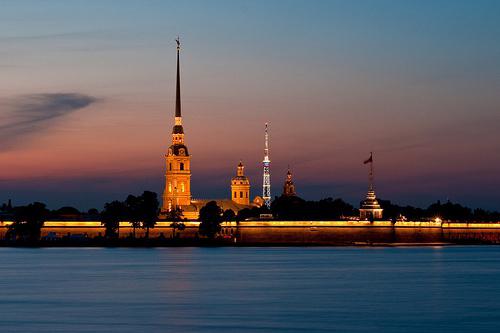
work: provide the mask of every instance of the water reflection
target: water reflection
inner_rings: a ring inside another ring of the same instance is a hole
[[[500,247],[386,248],[177,248],[155,249],[0,249],[0,285],[2,292],[0,299],[0,332],[303,332],[402,332],[438,331],[443,332],[492,331],[500,325],[500,281]]]

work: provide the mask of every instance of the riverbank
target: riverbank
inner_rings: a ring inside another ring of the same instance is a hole
[[[145,229],[133,229],[128,222],[120,222],[119,239],[107,239],[103,237],[105,230],[99,221],[47,221],[41,231],[41,241],[30,244],[4,240],[9,222],[0,223],[0,246],[41,246],[60,247],[65,246],[148,247],[201,246],[393,246],[422,245],[426,246],[454,244],[462,245],[471,244],[500,244],[500,223],[413,221],[398,222],[384,221],[258,221],[228,222],[223,223],[219,239],[210,241],[198,235],[199,221],[184,222],[184,230],[173,230],[169,221],[160,221],[150,232],[150,239],[145,239]]]
[[[12,241],[0,240],[0,247],[35,248],[65,248],[92,247],[101,248],[105,247],[112,248],[149,248],[156,247],[160,248],[177,247],[322,247],[326,246],[337,247],[433,247],[467,245],[491,245],[494,243],[481,241],[443,242],[408,242],[404,243],[366,242],[332,242],[328,243],[306,242],[302,243],[294,242],[234,242],[234,240],[218,239],[214,240],[202,239],[170,239],[166,240],[160,239],[139,239],[131,240],[127,239],[105,240],[88,239],[86,240],[58,240],[48,241],[44,240],[38,241]]]

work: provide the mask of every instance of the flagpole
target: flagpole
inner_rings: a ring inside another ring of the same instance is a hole
[[[370,172],[369,177],[370,187],[371,191],[373,188],[374,172],[373,165],[373,152],[371,152],[370,155]]]

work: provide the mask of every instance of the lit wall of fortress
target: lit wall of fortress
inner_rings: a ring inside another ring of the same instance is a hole
[[[457,222],[412,222],[408,221],[392,223],[391,221],[376,221],[372,223],[368,221],[244,221],[242,222],[227,222],[223,223],[222,235],[228,238],[236,238],[237,242],[245,244],[271,244],[350,245],[363,244],[446,243],[460,243],[475,242],[500,243],[500,222],[491,223]],[[47,221],[42,229],[42,237],[50,235],[55,237],[74,236],[80,236],[95,237],[104,234],[105,230],[100,221]],[[161,221],[150,232],[150,237],[172,237],[173,233],[171,222]],[[199,222],[186,222],[184,231],[176,231],[177,237],[184,238],[193,238],[197,237]],[[129,237],[133,231],[129,222],[120,222],[120,237]],[[13,222],[5,221],[0,223],[0,238],[4,238],[8,227]],[[138,228],[136,232],[136,237],[144,237],[145,230]]]

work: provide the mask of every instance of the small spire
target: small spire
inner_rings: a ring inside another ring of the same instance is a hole
[[[295,186],[292,177],[292,173],[290,169],[289,167],[286,175],[286,179],[284,185],[283,195],[286,196],[296,196]]]
[[[241,177],[244,176],[244,166],[241,160],[240,161],[237,167],[237,176]]]

